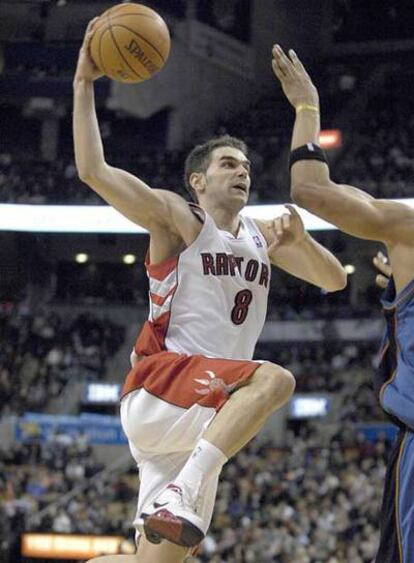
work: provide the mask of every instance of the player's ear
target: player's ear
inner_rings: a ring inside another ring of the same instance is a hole
[[[205,177],[203,173],[201,172],[194,172],[190,175],[189,180],[189,182],[195,192],[198,194],[203,192],[205,187]]]

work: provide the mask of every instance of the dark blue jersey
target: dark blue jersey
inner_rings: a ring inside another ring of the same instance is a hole
[[[383,409],[391,418],[393,422],[399,426],[414,429],[414,279],[397,295],[393,278],[391,279],[381,301],[386,321],[386,327],[383,342],[380,363],[374,378],[374,384],[375,392]]]

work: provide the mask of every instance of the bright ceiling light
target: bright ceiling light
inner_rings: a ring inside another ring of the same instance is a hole
[[[132,254],[127,254],[123,256],[123,260],[124,264],[131,265],[135,263],[136,261],[136,256]]]
[[[85,263],[89,260],[89,258],[88,254],[84,253],[77,253],[75,257],[76,262],[80,264]]]

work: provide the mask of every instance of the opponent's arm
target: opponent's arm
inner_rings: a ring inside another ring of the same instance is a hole
[[[347,278],[345,270],[333,254],[321,245],[307,233],[299,214],[293,206],[285,205],[290,213],[286,213],[272,221],[256,221],[267,242],[270,262],[276,266],[299,278],[330,292],[341,290],[346,286]]]
[[[358,188],[343,184],[337,184],[330,179],[329,169],[326,163],[316,160],[299,160],[291,167],[291,195],[295,202],[302,207],[330,222],[346,233],[363,238],[391,243],[396,241],[411,244],[414,236],[414,211],[407,205],[387,200],[377,200]],[[280,81],[284,92],[289,101],[296,110],[296,117],[292,139],[292,151],[309,143],[319,144],[320,122],[318,93],[305,69],[294,52],[290,50],[288,58],[279,46],[274,46],[272,66],[276,75]]]
[[[152,189],[145,182],[125,171],[111,166],[106,162],[95,109],[93,82],[101,75],[95,66],[88,52],[88,47],[94,24],[94,19],[88,27],[79,56],[74,82],[73,135],[74,139],[75,159],[79,177],[112,206],[132,221],[151,231],[165,228],[174,234],[178,234],[188,243],[194,239],[192,230],[199,227],[198,222],[189,209],[185,200],[176,194],[163,190]]]

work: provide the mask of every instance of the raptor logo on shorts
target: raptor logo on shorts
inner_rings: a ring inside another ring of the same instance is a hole
[[[209,379],[205,378],[202,379],[196,378],[193,380],[206,388],[202,389],[195,389],[196,393],[203,395],[207,395],[211,392],[222,390],[228,394],[235,388],[236,384],[226,384],[222,378],[217,378],[215,373],[209,369],[204,372],[208,375]]]

